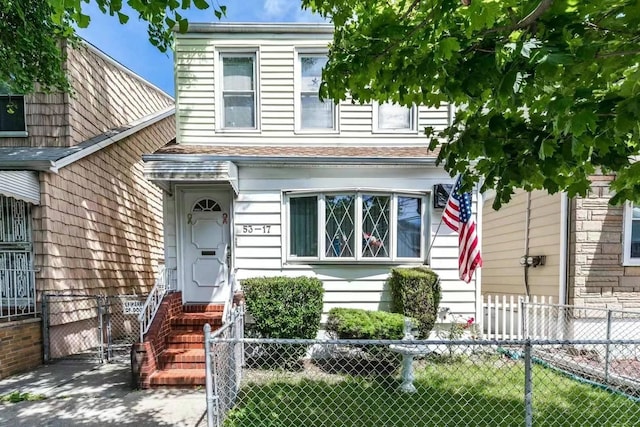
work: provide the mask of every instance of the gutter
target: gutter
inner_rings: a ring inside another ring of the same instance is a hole
[[[187,33],[177,33],[178,37],[182,37],[186,34],[193,33],[254,33],[299,34],[333,34],[334,30],[333,24],[321,23],[189,23]]]
[[[281,156],[250,156],[228,155],[214,155],[208,154],[204,155],[162,154],[150,154],[142,156],[144,162],[156,161],[163,162],[190,163],[196,163],[216,161],[230,161],[235,163],[246,164],[252,163],[263,164],[321,164],[344,165],[376,165],[380,164],[395,165],[431,165],[435,166],[436,161],[436,157],[430,158],[384,158],[362,157],[303,157]]]

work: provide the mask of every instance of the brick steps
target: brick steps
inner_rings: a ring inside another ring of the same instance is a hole
[[[166,386],[181,387],[186,387],[205,386],[205,369],[164,369],[157,371],[150,376],[150,383],[152,387],[162,387]]]
[[[222,325],[222,319],[223,305],[192,304],[183,306],[181,313],[173,316],[168,323],[170,328],[165,340],[165,349],[159,356],[157,360],[157,370],[149,376],[149,385],[153,388],[163,388],[196,387],[205,385],[205,359],[203,326],[208,323],[212,326],[213,331]]]

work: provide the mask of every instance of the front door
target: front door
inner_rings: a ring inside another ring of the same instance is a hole
[[[182,240],[183,254],[183,302],[223,302],[228,296],[228,258],[230,238],[229,217],[229,193],[224,191],[216,192],[185,192],[183,194],[183,236]]]

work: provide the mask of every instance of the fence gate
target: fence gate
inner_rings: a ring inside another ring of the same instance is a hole
[[[42,301],[44,356],[45,362],[61,359],[87,359],[102,362],[129,362],[130,346],[137,341],[139,336],[138,313],[147,296],[135,295],[100,296],[61,294],[45,294]]]

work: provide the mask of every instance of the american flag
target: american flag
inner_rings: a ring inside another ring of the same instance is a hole
[[[476,224],[471,210],[472,202],[472,198],[471,193],[460,193],[461,180],[459,176],[450,195],[442,216],[442,221],[450,228],[459,234],[459,275],[462,280],[469,283],[476,268],[482,266],[482,262]]]

